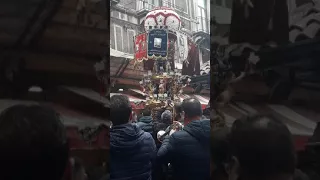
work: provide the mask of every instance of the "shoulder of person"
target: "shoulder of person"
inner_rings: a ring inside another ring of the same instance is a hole
[[[137,122],[136,125],[141,126],[145,124],[144,122]]]
[[[183,131],[177,131],[173,133],[170,137],[170,138],[175,139],[182,139],[189,134],[187,132],[182,130]]]
[[[144,131],[143,135],[145,139],[152,139],[153,141],[153,137],[151,133]]]

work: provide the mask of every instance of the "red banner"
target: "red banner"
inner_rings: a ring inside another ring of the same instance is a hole
[[[135,38],[135,59],[138,61],[148,60],[147,55],[147,38],[146,33],[144,33],[137,35]]]

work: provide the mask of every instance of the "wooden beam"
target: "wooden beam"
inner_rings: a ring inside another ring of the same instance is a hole
[[[21,35],[17,41],[15,45],[15,48],[21,48],[21,46],[27,46],[39,36],[41,36],[41,35],[45,28],[45,26],[52,17],[57,10],[62,0],[43,0],[39,5],[37,9],[29,22],[26,27],[24,31]]]
[[[90,115],[94,117],[101,118],[107,120],[108,116],[109,118],[109,113],[108,108],[105,107],[104,104],[92,100],[80,95],[62,88],[59,88],[57,93],[55,93],[51,100],[54,102],[58,103],[70,108],[75,109]]]
[[[258,94],[263,95],[261,94],[266,94],[268,93],[270,88],[266,86],[266,84],[264,82],[251,80],[250,79],[246,79],[232,85],[233,89],[238,93],[242,93]]]
[[[91,62],[84,58],[77,58],[65,56],[62,56],[58,54],[52,54],[32,53],[26,53],[24,57],[25,57],[26,64],[26,68],[31,70],[42,71],[54,72],[71,73],[76,73],[85,74],[93,76],[95,76],[94,63],[95,62]]]
[[[25,79],[27,79],[31,85],[39,85],[44,86],[50,88],[54,88],[60,86],[70,86],[88,88],[95,90],[100,90],[99,83],[98,79],[94,76],[92,76],[85,74],[80,74],[61,72],[44,71],[34,70],[29,70],[27,74],[26,75]]]
[[[85,41],[65,39],[49,37],[43,37],[38,46],[33,48],[34,52],[36,50],[42,52],[48,52],[67,55],[70,56],[87,57],[85,58],[96,60],[101,60],[101,58],[105,52],[106,48],[97,43],[92,43]]]
[[[63,56],[67,56],[77,58],[84,58],[88,60],[89,61],[97,62],[101,60],[105,49],[101,48],[96,44],[91,44],[91,49],[93,51],[88,51],[88,49],[90,45],[84,42],[71,42],[67,43],[66,41],[62,41],[58,39],[50,39],[50,40],[43,38],[42,41],[48,41],[44,43],[40,42],[38,46],[28,48],[28,51],[36,53],[51,54],[57,54]],[[97,47],[96,49],[92,48],[93,47]]]
[[[53,18],[53,22],[72,25],[74,26],[78,26],[79,24],[79,28],[94,28],[102,30],[108,30],[109,26],[107,20],[102,18],[104,17],[103,16],[99,14],[97,14],[93,12],[89,15],[91,15],[91,20],[94,22],[91,24],[85,23],[77,24],[77,19],[78,11],[74,8],[76,7],[70,8],[62,6],[61,7],[58,12]]]
[[[135,86],[140,86],[139,81],[139,80],[132,79],[126,78],[119,78],[111,77],[111,80],[116,80],[116,84],[125,84]]]
[[[52,38],[64,39],[69,40],[78,40],[88,42],[93,42],[99,44],[104,44],[110,40],[108,37],[109,37],[109,32],[107,28],[102,30],[97,28],[81,27],[82,26],[78,27],[70,24],[65,23],[53,22],[48,26],[44,35],[44,36]]]

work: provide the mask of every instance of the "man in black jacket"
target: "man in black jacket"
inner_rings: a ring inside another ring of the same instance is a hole
[[[193,180],[197,179],[206,180],[210,179],[210,120],[201,120],[202,112],[201,103],[197,100],[193,98],[185,99],[182,104],[182,108],[184,116],[184,130],[175,132],[170,136],[165,139],[157,154],[157,159],[158,163],[162,163],[167,165],[169,162],[173,168],[173,179],[178,180]]]
[[[111,97],[110,113],[110,117],[113,125],[110,131],[110,179],[115,180],[151,180],[152,167],[152,163],[156,156],[156,147],[155,142],[151,134],[143,131],[135,124],[129,122],[132,111],[131,105],[128,98],[122,95],[115,95]]]
[[[153,120],[151,114],[151,110],[147,108],[145,109],[144,109],[142,113],[142,117],[139,119],[137,124],[140,128],[146,132],[151,133],[149,134],[153,134]]]

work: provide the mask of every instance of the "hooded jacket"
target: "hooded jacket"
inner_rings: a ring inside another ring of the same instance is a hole
[[[183,130],[173,133],[170,137],[165,139],[157,154],[157,162],[163,164],[170,163],[173,168],[173,175],[175,180],[196,180],[194,179],[209,180],[210,178],[210,126],[210,120],[198,120],[192,122],[185,126]]]
[[[151,133],[149,134],[153,134],[153,121],[152,116],[144,116],[140,118],[137,124],[140,128],[146,132]]]
[[[150,133],[145,132],[135,124],[123,124],[125,125],[114,126],[110,131],[110,179],[115,180],[151,180],[152,168],[152,163],[155,158],[156,154],[156,148],[155,143]]]

